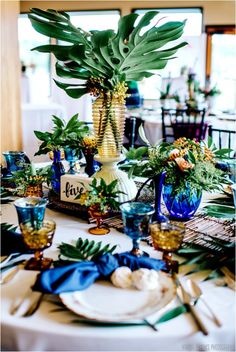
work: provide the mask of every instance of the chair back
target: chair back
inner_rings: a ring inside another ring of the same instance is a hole
[[[236,153],[236,144],[235,137],[236,131],[234,130],[230,130],[215,128],[211,125],[210,124],[208,131],[208,135],[211,137],[217,148],[221,149],[224,148],[234,149],[234,153]]]
[[[182,109],[168,109],[162,108],[162,125],[163,137],[164,141],[171,142],[181,137],[185,137],[191,139],[195,139],[198,141],[205,138],[207,128],[207,124],[204,122],[205,118],[205,109],[196,109],[192,108]]]
[[[137,147],[143,145],[143,143],[139,137],[138,133],[139,127],[143,124],[143,120],[141,118],[132,116],[131,117],[127,117],[125,121],[125,129],[124,136],[125,136],[123,145],[126,149]]]

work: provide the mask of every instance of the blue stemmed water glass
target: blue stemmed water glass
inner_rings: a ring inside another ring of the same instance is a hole
[[[44,219],[45,211],[48,200],[38,197],[24,197],[26,198],[21,198],[16,200],[14,203],[17,212],[19,224],[24,223],[30,223],[33,227],[38,228],[40,228]]]
[[[132,238],[133,243],[133,247],[130,252],[132,255],[139,256],[145,255],[143,251],[139,247],[140,239],[148,236],[149,226],[150,221],[151,223],[151,217],[154,213],[154,209],[151,205],[139,202],[128,202],[130,203],[125,203],[120,206],[124,227],[124,231],[126,235]]]
[[[76,150],[68,147],[66,148],[64,148],[65,155],[65,159],[69,162],[69,169],[68,173],[71,174],[76,174],[75,168],[75,164],[78,159],[77,152]]]

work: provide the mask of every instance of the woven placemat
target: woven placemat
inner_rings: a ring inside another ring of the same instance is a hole
[[[214,239],[218,239],[223,240],[229,242],[235,242],[235,224],[234,220],[230,220],[218,219],[207,216],[200,213],[194,216],[191,220],[184,222],[186,230],[183,242],[186,243],[194,243],[202,246],[211,250],[216,251],[221,250],[214,241]],[[123,232],[123,225],[122,220],[120,214],[111,218],[105,219],[104,222],[110,227],[114,228],[120,232]],[[152,244],[150,236],[145,239],[148,244]]]

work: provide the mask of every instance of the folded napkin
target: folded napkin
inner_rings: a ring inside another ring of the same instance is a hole
[[[138,257],[134,256],[129,253],[122,253],[113,255],[109,253],[101,256],[95,261],[86,261],[73,264],[62,267],[47,270],[39,274],[35,283],[32,289],[40,292],[58,294],[64,292],[83,290],[93,284],[96,279],[108,278],[117,267],[124,266],[128,266],[132,271],[141,268],[145,268],[159,270],[166,270],[166,264],[162,260],[146,257]]]

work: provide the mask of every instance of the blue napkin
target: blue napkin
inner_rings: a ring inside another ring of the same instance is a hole
[[[89,261],[81,262],[61,267],[50,269],[43,272],[38,275],[35,283],[32,289],[36,291],[40,291],[44,293],[49,293],[58,294],[65,292],[83,290],[93,284],[96,279],[108,278],[117,267],[122,266],[128,266],[132,271],[141,268],[145,268],[159,270],[166,270],[166,264],[162,260],[146,257],[138,257],[134,256],[129,253],[122,253],[113,255],[109,253],[100,257],[95,261]]]

